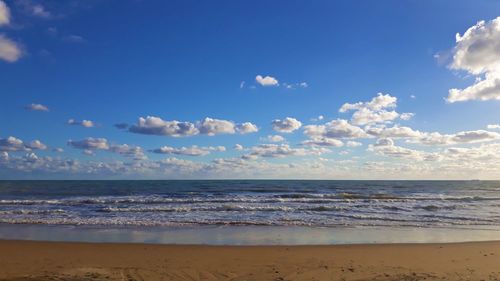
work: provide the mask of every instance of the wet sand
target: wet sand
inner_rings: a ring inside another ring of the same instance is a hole
[[[500,280],[500,242],[482,242],[439,244],[378,244],[356,245],[300,246],[207,246],[101,243],[43,242],[0,240],[0,280],[128,280],[295,280],[479,280]]]

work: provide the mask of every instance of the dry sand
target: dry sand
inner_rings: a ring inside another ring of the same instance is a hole
[[[299,246],[189,246],[138,244],[112,244],[11,241],[0,241],[0,280],[171,280],[347,280],[500,280],[500,242],[483,242],[448,244],[409,244],[363,245]]]

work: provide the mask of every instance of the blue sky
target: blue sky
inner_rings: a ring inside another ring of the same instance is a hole
[[[500,149],[500,86],[498,81],[500,54],[500,7],[496,1],[100,1],[66,1],[2,0],[0,7],[0,142],[0,178],[376,178],[500,178],[497,153]],[[179,134],[166,130],[175,120],[193,129]],[[148,116],[158,118],[146,128],[137,122]],[[123,122],[129,127],[118,129],[113,126]],[[349,110],[340,110],[347,102]],[[449,89],[459,89],[453,96]],[[41,144],[29,144],[37,139]]]

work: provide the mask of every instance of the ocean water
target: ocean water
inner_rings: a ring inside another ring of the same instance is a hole
[[[0,181],[0,223],[4,225],[10,224],[123,227],[146,226],[158,227],[213,226],[285,226],[334,228],[343,227],[388,227],[482,229],[500,229],[500,181],[283,181],[261,180],[201,180],[197,181]]]

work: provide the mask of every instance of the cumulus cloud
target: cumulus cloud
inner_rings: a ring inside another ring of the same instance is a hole
[[[312,138],[314,137],[333,138],[337,139],[360,138],[364,138],[369,137],[361,127],[355,126],[351,124],[346,120],[342,119],[336,119],[338,120],[333,120],[322,125],[308,125],[304,127],[304,134]]]
[[[237,124],[236,126],[236,130],[241,134],[246,134],[251,133],[258,132],[258,127],[250,122],[243,122],[245,123]]]
[[[86,150],[107,150],[109,149],[109,145],[107,139],[103,138],[94,138],[90,137],[83,140],[77,141],[70,140],[66,143],[70,146],[74,148]]]
[[[312,139],[306,140],[302,142],[303,145],[314,146],[321,146],[340,147],[344,145],[344,143],[343,142],[337,139],[332,138],[320,137],[313,137]]]
[[[8,136],[10,137],[4,138],[6,139],[0,138],[0,151],[9,151],[11,152],[22,151],[43,150],[47,149],[47,146],[44,144],[39,140],[34,140],[27,144],[25,144],[22,140],[12,136]]]
[[[145,156],[144,151],[141,147],[137,146],[133,146],[126,144],[120,144],[116,145],[110,145],[108,151],[132,158],[136,160],[140,160],[147,159],[146,154]]]
[[[20,59],[22,55],[22,51],[20,45],[14,41],[6,37],[2,34],[0,34],[0,59],[1,59],[8,62],[14,62]]]
[[[24,145],[23,141],[17,138],[10,136],[4,139],[0,139],[0,151],[22,151],[26,150],[26,146]]]
[[[96,150],[100,150],[118,154],[127,157],[132,158],[135,160],[142,160],[147,159],[146,154],[145,156],[144,151],[141,147],[125,144],[110,144],[107,139],[103,138],[94,138],[90,137],[79,141],[70,140],[66,143],[70,146],[74,148],[83,150],[83,154],[88,155],[94,155]]]
[[[35,140],[31,141],[29,145],[26,146],[30,149],[36,149],[43,150],[47,149],[47,146],[40,141],[38,140]]]
[[[489,124],[488,126],[487,124],[487,129],[500,129],[500,124]]]
[[[148,116],[146,118],[140,117],[136,125],[129,126],[129,131],[135,133],[152,135],[173,136],[171,137],[191,136],[201,134],[212,136],[219,134],[233,134],[237,132],[241,134],[245,134],[259,131],[258,130],[257,126],[249,122],[245,122],[240,124],[236,124],[232,121],[216,119],[207,117],[200,121],[195,123],[187,122],[182,122],[174,120],[172,121],[166,121],[158,117]]]
[[[470,86],[463,89],[450,89],[447,101],[451,103],[455,102],[471,100],[500,100],[500,16],[488,22],[482,21],[471,27],[462,35],[456,33],[456,45],[453,51],[453,59],[450,65],[450,69],[465,71],[476,77],[476,82]]]
[[[0,0],[0,26],[4,25],[8,25],[10,22],[10,11],[8,7],[5,2]]]
[[[290,133],[298,129],[302,126],[302,123],[296,119],[290,117],[286,117],[286,118],[282,120],[280,119],[276,119],[271,122],[272,127],[275,131],[283,133]]]
[[[226,150],[227,149],[223,146],[211,147],[213,146],[205,147],[201,147],[194,145],[195,146],[188,147],[184,147],[176,148],[168,146],[164,146],[160,148],[152,150],[150,151],[154,153],[165,154],[170,154],[190,156],[204,156],[209,154],[213,151],[222,152]]]
[[[32,103],[26,106],[25,105],[25,109],[33,111],[45,111],[45,112],[49,111],[49,108],[46,106],[45,105]]]
[[[376,97],[372,98],[372,100],[367,102],[349,103],[345,103],[339,110],[339,112],[344,113],[350,111],[354,111],[351,118],[351,122],[355,125],[363,125],[390,122],[402,116],[402,120],[408,120],[414,115],[411,113],[405,113],[402,115],[391,109],[395,108],[397,104],[397,98],[386,94],[378,93]]]
[[[236,130],[235,125],[233,122],[225,120],[213,119],[208,117],[204,119],[198,124],[199,132],[202,134],[207,134],[205,135],[213,136],[217,134],[234,134]]]
[[[439,155],[425,152],[411,149],[395,145],[393,140],[389,138],[382,138],[377,140],[375,144],[369,146],[367,150],[374,152],[379,155],[397,158],[402,158],[414,160],[429,161],[435,161],[439,160]]]
[[[94,122],[89,120],[86,120],[78,121],[74,119],[69,119],[67,122],[68,125],[82,126],[83,127],[90,128],[95,126]]]
[[[422,137],[424,133],[413,129],[409,127],[396,125],[392,127],[387,127],[383,126],[379,127],[366,127],[365,129],[366,133],[376,137],[383,138],[417,138]]]
[[[261,138],[261,141],[270,142],[278,143],[280,142],[284,142],[285,140],[285,138],[279,135],[269,135],[266,137]]]
[[[240,151],[244,150],[244,147],[240,144],[235,144],[233,148],[238,151]]]
[[[245,159],[253,159],[256,157],[281,158],[288,156],[295,156],[316,155],[320,155],[324,153],[331,152],[331,151],[325,148],[313,148],[309,149],[303,148],[293,148],[286,144],[261,144],[263,145],[254,146],[250,148],[250,154],[242,156]]]
[[[165,121],[158,117],[150,116],[145,117],[147,118],[140,117],[137,124],[131,126],[129,129],[130,132],[142,134],[153,135],[173,136],[174,137],[195,135],[199,133],[199,131],[193,123],[187,122],[180,122],[175,120],[171,121]]]
[[[266,87],[267,86],[278,86],[279,84],[278,80],[275,78],[270,76],[266,76],[264,77],[260,75],[257,75],[255,79],[256,82],[262,86]]]
[[[482,130],[476,130],[474,131],[465,131],[459,132],[455,134],[442,134],[437,132],[427,133],[421,133],[421,136],[407,140],[412,143],[418,143],[426,145],[447,145],[460,144],[473,143],[493,141],[500,139],[500,135],[499,133]]]

